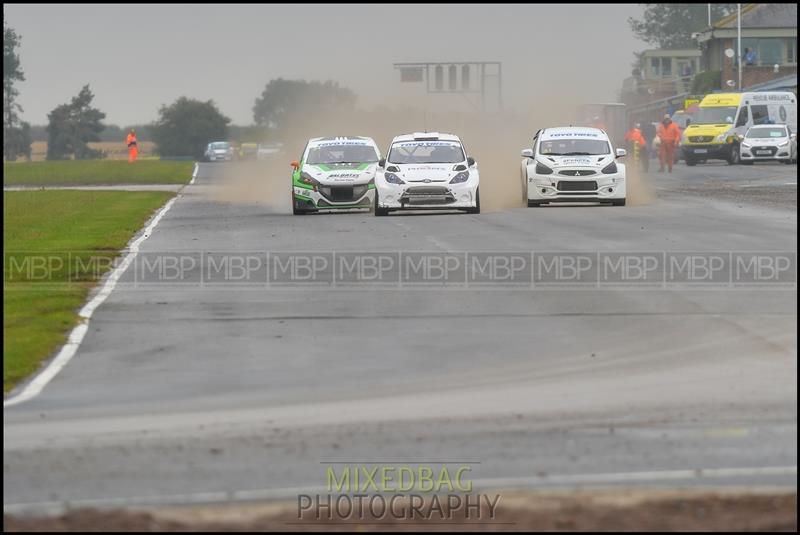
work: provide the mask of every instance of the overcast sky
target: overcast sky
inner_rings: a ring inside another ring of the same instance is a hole
[[[120,5],[44,5],[4,4],[4,20],[22,36],[21,59],[26,81],[19,84],[23,119],[33,124],[45,124],[48,111],[74,96],[86,82],[96,95],[95,104],[107,114],[106,122],[123,125],[154,121],[159,107],[182,95],[203,100],[213,99],[236,124],[251,124],[253,102],[271,78],[333,79],[357,92],[359,106],[367,109],[382,104],[392,107],[421,98],[418,86],[400,85],[394,62],[433,61],[502,61],[505,105],[521,108],[544,104],[566,91],[596,100],[614,101],[623,78],[629,76],[634,52],[649,47],[634,38],[626,22],[629,16],[641,16],[639,5],[435,5],[413,4],[379,5],[146,5],[137,3]]]

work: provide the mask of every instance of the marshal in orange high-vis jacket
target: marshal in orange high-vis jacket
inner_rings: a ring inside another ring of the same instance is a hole
[[[136,135],[134,129],[131,129],[130,133],[128,134],[126,142],[127,144],[129,155],[129,163],[134,163],[138,156],[138,149]]]

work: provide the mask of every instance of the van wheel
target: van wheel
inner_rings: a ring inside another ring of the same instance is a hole
[[[731,152],[727,160],[729,165],[736,165],[740,163],[740,156],[739,149],[738,145],[733,145],[731,148]]]
[[[695,158],[687,155],[685,158],[685,162],[687,166],[696,166],[698,162]]]

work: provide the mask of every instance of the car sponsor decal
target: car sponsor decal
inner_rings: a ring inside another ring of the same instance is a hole
[[[420,146],[424,147],[431,146],[447,146],[460,147],[460,143],[455,141],[404,141],[394,143],[394,146],[406,147],[407,146]]]
[[[591,159],[587,158],[564,158],[556,161],[558,165],[570,166],[575,165],[590,166],[594,165]]]
[[[322,142],[309,144],[313,148],[321,147],[344,146],[374,146],[371,142],[363,140],[352,140],[348,141]]]
[[[542,137],[543,141],[544,139],[565,138],[565,137],[572,138],[596,138],[600,137],[600,133],[585,132],[580,131],[576,132],[549,133],[547,133]]]

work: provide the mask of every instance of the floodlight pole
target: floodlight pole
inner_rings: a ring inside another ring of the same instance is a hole
[[[741,44],[741,3],[737,3],[737,28],[738,68],[738,90],[741,91],[742,89],[742,69]]]

